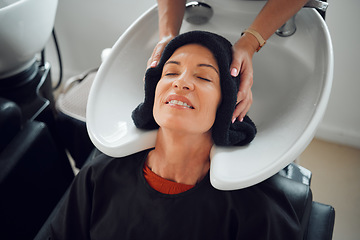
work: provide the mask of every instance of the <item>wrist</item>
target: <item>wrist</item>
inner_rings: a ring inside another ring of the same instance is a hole
[[[160,35],[160,39],[170,39],[175,37],[179,34],[169,33],[167,34],[162,34]]]
[[[234,48],[237,49],[242,49],[243,52],[245,50],[247,53],[252,56],[257,50],[259,48],[259,44],[255,37],[250,34],[246,33],[244,33],[239,40],[235,43]]]
[[[251,40],[252,38],[252,46],[255,47],[256,45],[256,52],[257,52],[264,46],[266,42],[262,36],[255,30],[251,29],[247,29],[240,35],[244,36],[242,35],[248,36]]]
[[[176,35],[170,34],[166,35],[164,35],[160,36],[159,41],[159,43],[167,43],[171,41],[172,39],[176,37]]]

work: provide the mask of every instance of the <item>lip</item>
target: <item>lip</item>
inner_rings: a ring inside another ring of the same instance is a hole
[[[191,108],[183,107],[181,108],[191,109],[195,109],[195,108],[189,99],[183,96],[175,94],[172,94],[168,96],[165,101],[165,104],[167,104],[171,101],[174,100],[180,101],[187,104],[187,105],[191,106]],[[176,105],[175,105],[173,106],[180,107],[182,106]]]

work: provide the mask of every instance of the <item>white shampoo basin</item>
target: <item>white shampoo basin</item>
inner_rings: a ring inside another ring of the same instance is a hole
[[[313,9],[302,9],[296,17],[297,31],[292,37],[283,38],[273,35],[262,50],[253,57],[254,69],[253,103],[249,115],[258,127],[258,133],[252,143],[243,147],[222,147],[214,146],[211,153],[211,164],[210,175],[212,184],[216,189],[227,190],[244,188],[258,183],[273,175],[297,158],[311,141],[324,113],[330,95],[333,73],[333,54],[331,41],[327,26],[319,14]],[[87,128],[92,141],[98,149],[110,156],[121,157],[154,146],[157,131],[143,131],[136,129],[131,118],[131,112],[143,99],[143,77],[148,59],[158,39],[157,18],[157,9],[155,5],[137,20],[116,42],[109,57],[101,66],[91,89],[87,107]],[[215,32],[227,38],[233,43],[239,38],[240,32],[249,26],[265,2],[252,1],[210,0],[206,2],[214,9],[214,15],[207,24],[198,26],[183,22],[182,32],[199,29]]]
[[[50,36],[54,23],[58,0],[0,0],[0,79],[9,77],[21,72],[31,66],[36,60],[35,55],[41,51],[45,46]]]

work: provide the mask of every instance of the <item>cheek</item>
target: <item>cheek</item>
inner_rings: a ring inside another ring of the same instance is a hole
[[[209,104],[215,113],[216,113],[217,110],[221,103],[222,97],[220,87],[215,89],[209,94],[207,95],[209,96],[208,99],[209,103],[212,103],[210,104]]]
[[[218,91],[212,91],[206,94],[206,97],[203,96],[201,99],[202,99],[204,106],[206,106],[206,111],[203,112],[204,116],[203,115],[204,119],[208,119],[210,125],[212,126],[215,121],[217,110],[220,105],[221,101],[221,94],[220,90],[216,90]]]
[[[161,100],[160,101],[161,97],[161,84],[159,87],[159,84],[158,84],[155,91],[155,95],[153,107],[153,115],[155,116],[158,111]]]
[[[156,86],[155,95],[153,107],[153,115],[155,120],[159,125],[158,120],[159,119],[161,119],[160,115],[161,113],[161,107],[162,103],[164,100],[164,95],[166,94],[167,86],[165,82],[160,80]]]

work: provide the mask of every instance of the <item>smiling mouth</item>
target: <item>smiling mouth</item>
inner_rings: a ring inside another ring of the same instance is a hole
[[[191,106],[184,102],[176,100],[172,100],[168,102],[165,103],[168,104],[182,106],[190,109],[194,109],[195,108]]]

